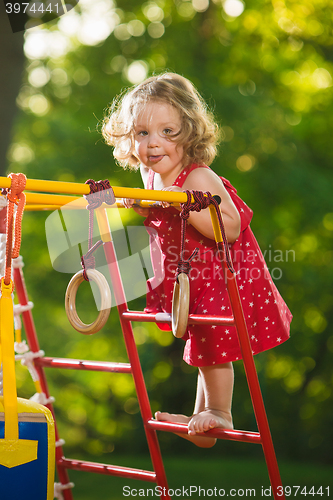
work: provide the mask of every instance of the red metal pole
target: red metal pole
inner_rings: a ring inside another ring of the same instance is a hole
[[[171,314],[167,313],[146,313],[142,311],[134,311],[128,310],[123,313],[124,318],[131,321],[150,322],[167,323],[171,324]],[[210,315],[190,314],[188,318],[188,324],[203,324],[231,326],[235,326],[234,317],[232,316],[226,317],[216,316]]]
[[[130,364],[126,363],[117,363],[97,361],[92,361],[82,360],[67,358],[61,358],[44,357],[35,359],[35,364],[43,367],[58,368],[71,369],[93,371],[109,372],[118,373],[132,373]]]
[[[131,479],[142,480],[150,482],[156,482],[156,476],[155,472],[142,470],[143,469],[134,469],[126,467],[112,465],[78,460],[72,459],[62,458],[61,465],[66,468],[75,470],[95,473],[120,477],[123,477],[127,479]]]
[[[137,349],[134,338],[132,326],[129,320],[125,319],[124,313],[128,311],[127,302],[123,286],[117,259],[105,208],[96,211],[98,222],[100,226],[100,233],[104,241],[104,250],[119,314],[120,322],[123,333],[128,356],[132,368],[132,372],[144,425],[148,445],[154,470],[156,473],[156,481],[158,485],[162,487],[163,492],[161,498],[171,500],[168,491],[168,486],[157,435],[155,430],[147,426],[147,422],[152,419],[152,414],[145,382]]]
[[[272,488],[275,500],[284,500],[283,488],[277,461],[267,417],[256,369],[246,324],[239,294],[235,274],[230,271],[226,266],[224,249],[222,243],[218,243],[219,251],[219,257],[222,265],[234,318],[239,340],[240,346],[250,393],[258,428],[262,441],[262,445]]]
[[[214,437],[214,438],[234,441],[251,443],[256,444],[262,444],[261,435],[257,432],[248,431],[232,430],[227,430],[219,428],[215,428],[210,430],[203,433],[198,433],[198,435]],[[153,420],[148,421],[148,426],[155,429],[179,434],[188,434],[188,424],[176,423]]]
[[[114,247],[112,241],[104,242],[104,249],[108,265],[115,296],[126,347],[130,363],[132,368],[132,372],[145,429],[148,444],[154,469],[156,473],[157,484],[163,488],[162,498],[169,500],[167,481],[156,432],[145,424],[152,419],[152,414],[147,391],[138,354],[135,342],[131,323],[123,317],[123,313],[128,310],[127,304]]]

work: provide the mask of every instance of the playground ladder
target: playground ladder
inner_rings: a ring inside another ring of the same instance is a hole
[[[34,359],[34,364],[39,376],[42,390],[48,399],[50,396],[44,369],[48,367],[133,374],[134,382],[154,471],[150,471],[83,461],[65,458],[63,454],[62,441],[59,436],[52,402],[47,405],[54,415],[56,432],[56,466],[64,500],[73,500],[68,473],[70,469],[140,480],[156,483],[161,489],[163,499],[170,500],[167,481],[156,431],[163,431],[187,434],[187,425],[153,420],[149,399],[132,328],[132,321],[162,322],[171,323],[171,317],[167,314],[150,314],[138,311],[130,311],[128,308],[111,233],[105,209],[101,208],[96,211],[99,227],[116,301],[129,362],[123,363],[101,362],[63,358],[41,357]],[[189,324],[210,324],[235,326],[237,330],[249,389],[259,433],[236,430],[213,429],[204,434],[220,439],[259,444],[262,445],[273,493],[275,500],[284,498],[281,479],[255,365],[239,295],[235,276],[227,269],[223,247],[220,245],[221,262],[225,275],[233,315],[228,317],[200,315],[189,315]],[[30,350],[37,353],[40,349],[31,310],[22,311],[22,318]],[[14,268],[14,281],[19,302],[23,306],[28,304],[28,297],[21,265]]]

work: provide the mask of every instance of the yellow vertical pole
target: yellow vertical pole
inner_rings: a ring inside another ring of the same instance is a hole
[[[18,421],[17,398],[15,371],[14,342],[14,319],[12,294],[13,284],[11,280],[7,286],[2,279],[1,284],[0,313],[0,339],[2,347],[2,360],[4,377],[3,378],[3,392],[5,412],[5,440],[18,440]]]
[[[209,208],[210,213],[215,239],[215,240],[217,243],[221,243],[223,240],[221,230],[219,224],[219,222],[218,217],[216,213],[215,206],[211,204],[210,203]]]

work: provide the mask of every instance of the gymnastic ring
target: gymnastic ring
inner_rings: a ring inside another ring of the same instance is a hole
[[[95,321],[90,324],[83,323],[78,316],[75,304],[77,291],[80,284],[85,280],[83,276],[83,271],[79,271],[73,276],[68,285],[65,296],[65,308],[68,319],[73,328],[82,334],[89,335],[98,332],[105,324],[109,316],[111,308],[111,294],[109,286],[105,277],[98,270],[93,269],[86,270],[89,280],[95,282],[101,295],[101,304],[100,311]]]
[[[173,335],[177,338],[183,337],[186,331],[188,321],[189,309],[189,299],[190,293],[189,280],[188,275],[184,273],[180,273],[174,285],[173,297],[172,306],[172,329]]]

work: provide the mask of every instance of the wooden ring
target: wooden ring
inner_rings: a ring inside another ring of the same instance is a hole
[[[189,308],[189,301],[190,291],[189,280],[188,275],[184,273],[180,273],[174,285],[173,297],[172,306],[172,331],[174,336],[178,338],[183,337],[186,331],[188,322]]]
[[[75,274],[70,281],[67,288],[65,298],[65,308],[68,319],[71,325],[79,332],[83,334],[88,335],[98,332],[105,324],[109,316],[111,308],[111,294],[109,286],[105,277],[98,270],[93,269],[86,270],[89,280],[95,282],[98,287],[101,298],[101,304],[100,311],[95,321],[90,324],[83,323],[78,316],[75,304],[77,291],[79,286],[84,281],[83,271],[80,271]]]

